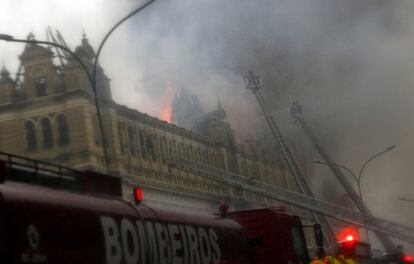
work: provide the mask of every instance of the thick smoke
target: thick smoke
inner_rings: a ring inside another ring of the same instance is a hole
[[[288,0],[229,0],[225,1],[213,0],[196,1],[188,0],[158,0],[147,9],[130,20],[111,37],[103,52],[101,63],[112,81],[114,97],[119,102],[156,116],[162,107],[160,97],[169,82],[174,89],[185,87],[200,97],[206,111],[212,110],[219,98],[228,112],[228,116],[240,139],[257,136],[259,127],[266,129],[254,98],[244,87],[242,75],[251,69],[263,75],[263,89],[269,106],[276,114],[290,140],[304,149],[312,149],[299,129],[293,125],[284,109],[294,100],[302,102],[307,120],[320,140],[336,162],[344,164],[357,173],[364,162],[372,155],[394,144],[398,147],[371,162],[363,174],[362,188],[366,204],[377,216],[412,225],[414,204],[398,201],[399,196],[414,198],[411,158],[414,152],[413,135],[413,114],[414,55],[413,51],[414,3],[410,0],[391,1],[387,0]],[[88,2],[46,1],[50,6],[39,5],[35,10],[31,1],[6,1],[0,3],[0,17],[7,18],[1,20],[0,31],[25,36],[30,29],[40,36],[47,24],[59,29],[73,46],[78,43],[83,25],[94,47],[112,24],[142,2],[98,0]],[[325,168],[308,165],[308,170],[326,200],[342,192],[333,175]],[[10,45],[0,44],[0,56],[9,66],[12,56],[15,61],[19,49],[11,50]],[[314,150],[308,156],[307,161],[320,158]]]
[[[130,26],[131,40],[135,48],[133,58],[138,59],[138,72],[143,76],[141,86],[146,89],[145,96],[151,101],[156,101],[157,96],[163,89],[162,78],[172,79],[177,85],[184,86],[199,95],[206,108],[213,108],[219,96],[224,103],[233,126],[242,136],[255,135],[258,126],[263,120],[257,109],[255,100],[244,88],[242,77],[250,68],[262,74],[264,90],[269,105],[273,111],[287,107],[291,101],[297,99],[303,103],[307,120],[334,160],[349,167],[357,173],[362,165],[369,157],[396,143],[397,148],[373,161],[363,173],[362,188],[366,203],[376,215],[408,224],[414,220],[413,205],[398,201],[399,196],[413,196],[411,187],[413,183],[411,160],[413,149],[412,92],[414,57],[411,52],[414,22],[411,15],[414,5],[409,1],[329,1],[325,0],[307,1],[215,1],[182,1],[159,1],[150,12],[137,18]],[[321,181],[314,186],[322,186],[328,198],[341,193],[342,189],[329,171],[315,166],[312,178]],[[286,124],[287,112],[282,111],[275,114]],[[293,132],[291,128],[286,133],[300,136],[298,132]],[[321,159],[314,152],[310,158]]]

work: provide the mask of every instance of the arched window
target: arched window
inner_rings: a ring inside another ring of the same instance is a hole
[[[143,159],[146,159],[147,155],[146,148],[146,135],[145,131],[141,130],[139,132],[139,138],[141,150],[141,155]]]
[[[178,146],[179,157],[181,158],[185,158],[185,153],[183,143],[180,143]]]
[[[35,88],[36,96],[41,97],[39,96],[44,96],[48,95],[48,88],[46,75],[44,69],[40,67],[38,67],[34,69],[30,74],[33,79]]]
[[[168,160],[168,155],[167,142],[165,138],[166,137],[161,137],[160,140],[160,148],[162,159],[161,159],[163,164],[166,164],[167,158]]]
[[[24,123],[25,128],[26,138],[27,150],[30,151],[34,151],[37,149],[36,134],[35,127],[32,121],[25,121],[25,125]]]
[[[136,156],[136,151],[137,149],[136,144],[137,146],[136,133],[136,128],[131,126],[128,126],[128,131],[129,149],[130,153],[132,156]]]
[[[43,77],[35,80],[36,94],[38,97],[43,96],[49,95],[48,94],[47,79],[44,77]]]
[[[203,158],[203,162],[207,164],[208,164],[208,155],[206,150],[205,149],[202,153]]]
[[[192,161],[194,160],[193,149],[191,146],[188,146],[187,149],[187,159]]]
[[[186,147],[185,148],[185,159],[190,160],[190,147],[188,146]]]
[[[125,140],[124,142],[125,134],[125,128],[124,124],[118,121],[117,125],[118,127],[118,136],[119,142],[121,153],[124,153],[125,151]]]
[[[53,136],[51,123],[49,119],[48,118],[44,118],[42,119],[41,120],[42,135],[43,143],[43,148],[47,149],[53,147]]]
[[[69,130],[67,122],[67,118],[63,115],[59,115],[57,118],[58,131],[59,139],[59,145],[61,146],[69,144],[70,140],[69,135]]]
[[[154,161],[156,161],[156,146],[157,142],[156,141],[156,137],[153,135],[148,135],[146,138],[146,146],[148,155],[153,158],[151,159]]]
[[[201,155],[201,151],[199,148],[197,151],[197,162],[201,163],[202,161]]]
[[[168,151],[170,158],[173,158],[174,157],[173,152],[172,144],[173,144],[170,140],[168,143]]]
[[[93,114],[92,115],[92,122],[94,134],[94,138],[95,142],[96,145],[100,145],[101,141],[100,127],[99,126],[97,115]]]

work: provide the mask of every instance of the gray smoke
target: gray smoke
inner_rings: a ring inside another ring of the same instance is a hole
[[[414,197],[411,187],[413,183],[411,159],[413,151],[412,135],[413,131],[412,119],[413,77],[414,56],[411,51],[413,40],[413,20],[411,14],[414,9],[413,1],[359,1],[353,0],[273,1],[219,1],[215,0],[197,1],[160,1],[154,5],[152,10],[134,19],[129,28],[134,49],[134,58],[138,60],[138,71],[143,77],[141,85],[145,87],[147,99],[154,102],[165,87],[157,80],[170,79],[178,86],[183,85],[198,95],[207,110],[213,109],[219,96],[228,112],[229,117],[240,138],[257,134],[257,128],[263,121],[254,99],[244,88],[242,77],[250,68],[261,74],[268,105],[275,111],[287,107],[293,99],[302,101],[308,122],[334,160],[349,167],[357,173],[364,162],[372,155],[395,143],[398,148],[371,162],[364,173],[362,187],[365,201],[371,210],[378,216],[409,224],[414,221],[413,204],[403,203],[397,199],[401,196]],[[333,198],[343,192],[339,184],[328,170],[309,165],[317,186],[322,186],[325,198]],[[309,144],[296,128],[291,125],[284,128],[286,133],[301,138],[300,144]],[[276,114],[283,124],[287,123],[287,112],[281,111]],[[308,159],[321,159],[314,151]]]
[[[412,159],[413,153],[413,88],[414,81],[413,24],[414,1],[408,0],[314,0],[310,1],[302,0],[205,0],[201,1],[183,0],[158,0],[153,5],[127,22],[110,39],[103,52],[101,63],[112,81],[114,97],[119,102],[157,116],[164,102],[163,98],[168,82],[177,92],[179,87],[186,87],[199,97],[206,111],[212,110],[220,99],[240,140],[257,136],[259,127],[266,128],[254,98],[244,87],[242,77],[250,68],[263,75],[263,89],[269,106],[280,121],[286,134],[298,150],[303,149],[309,152],[304,160],[308,162],[307,170],[325,199],[332,199],[343,191],[328,169],[310,165],[308,161],[320,158],[298,128],[293,125],[285,109],[294,99],[302,102],[307,120],[334,160],[357,172],[368,157],[395,143],[397,148],[373,161],[364,172],[362,186],[364,198],[368,206],[376,215],[410,225],[414,219],[414,205],[397,200],[401,196],[414,198],[412,187],[414,183]],[[73,46],[78,42],[84,25],[92,43],[95,47],[106,31],[116,20],[143,1],[120,1],[98,0],[80,4],[75,1],[66,7],[67,1],[47,1],[53,8],[54,12],[28,1],[6,0],[0,3],[0,17],[7,17],[0,24],[0,31],[25,36],[31,28],[39,35],[48,24],[59,29]],[[0,43],[0,59],[17,56]],[[20,17],[15,17],[3,2],[15,7]],[[31,20],[25,19],[39,13]],[[47,22],[39,22],[47,17]]]

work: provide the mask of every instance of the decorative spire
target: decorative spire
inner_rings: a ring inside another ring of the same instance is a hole
[[[218,99],[217,109],[223,109],[221,102],[221,100],[219,96]]]
[[[90,44],[85,32],[84,28],[83,30],[81,44],[81,45],[76,48],[75,53],[78,55],[91,60],[92,59],[95,57],[95,53],[94,50]]]
[[[8,77],[10,74],[8,70],[7,70],[5,66],[4,61],[2,61],[2,68],[0,72],[0,73],[2,77],[7,75]]]
[[[0,82],[11,81],[10,74],[10,73],[6,68],[3,60],[2,62],[2,68],[0,72]]]
[[[225,111],[221,103],[220,97],[218,100],[217,108],[215,112],[216,117],[221,118],[219,119],[223,119],[227,116],[226,115]]]

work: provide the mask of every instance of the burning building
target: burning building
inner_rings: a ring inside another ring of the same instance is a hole
[[[76,61],[67,56],[65,64],[57,65],[52,49],[34,44],[27,44],[20,58],[22,72],[13,78],[5,67],[1,70],[0,79],[0,150],[7,152],[83,170],[105,171],[107,164],[111,173],[124,178],[125,198],[129,198],[128,189],[133,185],[143,186],[146,194],[145,198],[148,204],[205,210],[215,209],[219,201],[225,200],[236,208],[279,205],[278,203],[259,195],[232,188],[199,175],[169,167],[169,160],[173,158],[184,159],[209,165],[227,172],[232,172],[287,188],[295,188],[287,184],[285,170],[273,162],[268,161],[257,154],[249,153],[235,141],[234,132],[226,119],[226,112],[220,103],[216,110],[202,118],[200,109],[200,121],[194,132],[189,130],[156,118],[119,104],[112,100],[110,82],[103,69],[99,67],[97,81],[99,98],[101,105],[102,123],[105,134],[109,165],[105,160],[92,89],[85,73]],[[80,45],[75,49],[75,53],[81,58],[87,67],[91,67],[95,54],[85,35]]]

